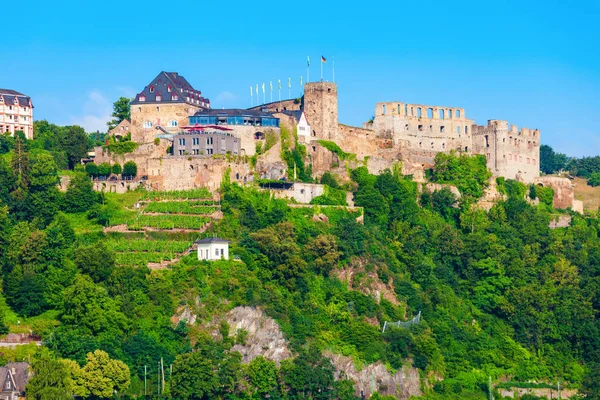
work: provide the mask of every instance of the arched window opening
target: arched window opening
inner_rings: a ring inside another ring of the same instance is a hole
[[[428,108],[427,111],[427,118],[432,119],[433,117],[433,110],[432,108]]]
[[[443,109],[439,109],[441,110],[438,110],[439,118],[440,119],[445,119],[445,111]]]

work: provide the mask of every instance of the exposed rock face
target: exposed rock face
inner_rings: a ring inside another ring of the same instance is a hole
[[[562,399],[568,399],[577,395],[578,394],[577,390],[571,389],[562,389],[561,392],[560,397],[558,395],[558,391],[553,389],[529,388],[522,388],[504,389],[502,388],[497,391],[502,397],[509,398],[521,397],[526,394],[536,396],[541,398],[554,399],[560,398]]]
[[[351,357],[343,356],[330,353],[324,353],[330,359],[336,369],[335,375],[336,379],[350,379],[356,382],[355,387],[357,396],[364,395],[366,399],[375,391],[382,395],[389,395],[394,396],[399,399],[407,399],[412,396],[422,396],[419,373],[417,369],[410,367],[405,367],[393,374],[388,371],[383,363],[379,362],[367,365],[359,371],[355,368],[354,363]]]
[[[552,219],[550,222],[549,226],[551,229],[558,228],[562,228],[569,227],[571,223],[572,217],[569,215],[561,215]]]
[[[242,361],[246,363],[259,356],[275,361],[278,365],[283,360],[291,357],[291,353],[287,346],[287,342],[283,336],[278,324],[273,319],[266,316],[262,310],[250,307],[237,307],[226,314],[225,319],[230,327],[230,335],[235,336],[238,330],[243,330],[248,331],[244,345],[236,344],[231,351],[238,351],[242,356]]]

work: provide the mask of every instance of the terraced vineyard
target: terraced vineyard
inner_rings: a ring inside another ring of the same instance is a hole
[[[107,244],[115,251],[117,266],[149,266],[155,268],[165,267],[179,258],[187,251],[192,248],[193,242],[199,233],[206,229],[212,218],[218,218],[220,206],[212,197],[211,193],[205,189],[196,189],[188,191],[154,192],[145,193],[139,198],[138,205],[134,206],[130,203],[129,211],[113,216],[111,220],[111,226],[119,225],[121,229],[113,229],[112,235]]]

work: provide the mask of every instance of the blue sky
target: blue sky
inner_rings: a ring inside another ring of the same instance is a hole
[[[314,1],[292,2],[124,1],[32,1],[26,4],[12,1],[2,5],[4,15],[26,15],[23,25],[15,26],[4,49],[9,51],[0,68],[0,87],[11,88],[33,96],[36,118],[60,124],[82,124],[88,131],[103,130],[113,102],[121,95],[133,96],[162,70],[177,71],[212,101],[213,107],[249,107],[249,86],[282,79],[282,97],[287,97],[287,77],[292,77],[292,95],[300,95],[299,78],[306,75],[306,56],[311,55],[311,80],[319,78],[319,56],[327,57],[324,79],[331,80],[331,59],[335,59],[335,75],[339,93],[340,122],[357,125],[370,118],[377,101],[398,101],[466,108],[466,116],[483,125],[489,119],[504,119],[515,125],[541,129],[543,142],[572,156],[600,155],[600,0],[564,1],[378,1],[362,2]]]

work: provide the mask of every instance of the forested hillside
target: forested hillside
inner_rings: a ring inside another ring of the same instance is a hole
[[[305,399],[357,399],[351,380],[334,380],[334,366],[325,353],[349,355],[357,368],[380,361],[392,372],[408,365],[418,369],[425,399],[487,398],[489,380],[505,386],[566,384],[595,399],[600,397],[600,326],[597,318],[600,305],[600,225],[597,219],[573,214],[571,227],[550,230],[552,194],[547,189],[499,180],[498,187],[507,197],[486,212],[474,206],[490,179],[483,158],[441,154],[429,176],[433,182],[455,185],[462,193],[459,201],[449,189],[418,194],[416,183],[394,171],[371,176],[364,166],[354,170],[344,187],[353,190],[356,206],[364,207],[364,224],[357,222],[360,212],[324,206],[294,207],[256,188],[223,182],[220,205],[223,219],[212,219],[210,233],[231,241],[231,252],[238,258],[209,263],[198,261],[194,252],[187,255],[182,250],[196,238],[216,206],[201,192],[193,193],[182,215],[198,214],[189,234],[173,228],[175,223],[189,224],[189,219],[176,216],[168,227],[159,213],[177,211],[169,202],[184,199],[186,193],[151,194],[141,191],[120,195],[95,193],[84,172],[74,172],[67,193],[58,192],[57,154],[20,138],[0,147],[0,245],[2,272],[1,331],[32,332],[44,340],[41,350],[30,344],[2,354],[5,361],[30,358],[36,375],[27,389],[31,399],[109,398],[157,397],[184,399]],[[294,357],[278,364],[260,356],[244,365],[240,354],[229,349],[245,340],[243,331],[233,332],[221,316],[238,306],[258,307],[279,324]],[[421,321],[407,328],[382,328],[385,321],[408,321],[421,311]],[[392,288],[393,299],[374,296],[367,289],[376,283]],[[198,317],[194,324],[173,321],[186,306]],[[148,269],[149,254],[174,262],[165,268]],[[147,218],[132,206],[141,201],[150,201]],[[126,233],[103,228],[122,224],[130,225]],[[342,280],[346,271],[353,271],[350,283]],[[153,195],[167,201],[151,203]],[[329,175],[330,186],[340,185]],[[161,229],[150,234],[144,228]]]

